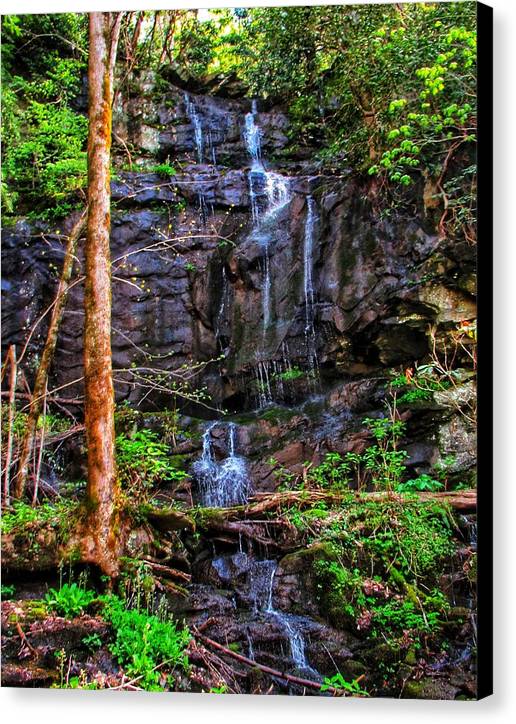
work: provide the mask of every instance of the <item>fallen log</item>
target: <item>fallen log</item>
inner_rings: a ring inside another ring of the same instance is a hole
[[[174,508],[149,508],[145,513],[148,520],[154,527],[163,532],[182,530],[187,530],[194,533],[195,525],[193,518],[185,513]]]
[[[421,492],[415,494],[420,501],[425,502],[429,502],[434,501],[448,504],[454,510],[460,512],[476,512],[477,494],[476,488],[467,490],[443,492]],[[393,502],[404,503],[407,499],[402,495],[397,493],[375,492],[363,494],[369,499],[374,499],[380,502],[392,500]]]
[[[300,509],[313,506],[318,503],[323,502],[329,506],[350,502],[349,494],[345,495],[319,490],[302,490],[257,494],[250,498],[249,504],[221,509],[209,509],[198,519],[200,526],[210,530],[230,530],[227,525],[227,521],[238,521],[247,520],[255,522],[258,517],[265,513],[286,511],[290,507],[294,506]],[[438,502],[445,503],[458,512],[475,512],[477,496],[476,489],[436,493],[428,492],[411,493],[410,498],[403,494],[385,491],[360,493],[356,492],[351,502],[361,503],[373,500],[380,502],[391,502],[401,504],[414,500],[414,496],[422,502]]]
[[[227,648],[221,644],[201,634],[197,628],[193,627],[194,637],[198,639],[204,644],[218,650],[236,660],[252,668],[257,669],[274,677],[282,679],[305,688],[309,688],[320,691],[323,684],[318,682],[293,675],[286,672],[282,672],[266,665],[257,662],[241,654],[239,654]],[[335,696],[345,696],[346,692],[341,689],[337,689],[328,685],[324,690]]]

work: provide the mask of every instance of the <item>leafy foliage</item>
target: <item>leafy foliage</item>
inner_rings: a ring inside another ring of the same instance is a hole
[[[102,599],[104,603],[103,616],[112,626],[115,632],[115,639],[110,648],[118,663],[123,666],[127,675],[138,679],[139,686],[150,691],[163,689],[160,684],[161,676],[159,668],[166,665],[170,669],[177,667],[186,670],[188,666],[188,660],[185,649],[190,639],[188,628],[178,629],[172,621],[162,621],[156,616],[134,610],[127,610],[122,600],[115,596],[107,596]],[[173,676],[168,674],[168,683],[173,683]]]
[[[169,456],[169,447],[164,443],[160,442],[157,434],[150,430],[144,429],[135,431],[130,435],[123,433],[116,437],[116,450],[118,473],[122,486],[129,492],[143,497],[157,482],[166,481],[174,481],[178,482],[188,477],[186,472],[176,469]]]
[[[372,637],[388,635],[393,642],[409,633],[411,639],[427,634],[437,634],[450,605],[437,587],[440,567],[453,550],[451,530],[445,509],[437,505],[406,501],[402,504],[372,501],[360,502],[353,500],[337,513],[320,522],[316,540],[325,545],[325,554],[314,561],[313,568],[317,582],[318,599],[323,609],[337,627],[354,625],[357,631],[369,632]]]
[[[445,486],[440,481],[436,480],[427,474],[421,474],[416,478],[408,480],[397,485],[396,490],[399,492],[436,492],[442,489]]]
[[[2,599],[6,599],[13,598],[15,594],[16,589],[14,585],[6,584],[2,584],[0,594]]]
[[[69,211],[76,204],[77,194],[86,184],[86,159],[85,146],[87,131],[87,119],[72,106],[81,90],[82,76],[85,71],[85,54],[86,16],[63,14],[55,15],[11,16],[9,23],[3,25],[2,52],[4,61],[2,99],[3,116],[2,197],[7,213],[16,213],[18,209],[29,210],[34,214],[44,211],[47,218]],[[30,44],[30,53],[25,47]]]
[[[340,672],[331,677],[325,677],[320,691],[326,691],[331,687],[335,689],[341,689],[358,696],[368,696],[368,692],[360,687],[358,679],[355,679],[350,682],[345,680]]]
[[[81,615],[88,607],[97,596],[94,591],[83,588],[76,583],[65,583],[58,589],[51,588],[45,597],[45,601],[49,609],[55,611],[60,615],[69,618]]]
[[[32,506],[22,501],[15,501],[12,506],[2,511],[1,526],[1,531],[4,535],[12,533],[23,533],[33,526],[37,528],[48,525],[59,530],[64,534],[72,523],[80,507],[77,501],[60,499],[53,503],[46,503],[36,506]]]

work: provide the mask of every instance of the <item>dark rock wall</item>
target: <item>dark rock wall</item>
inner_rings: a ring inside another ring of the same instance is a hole
[[[181,370],[189,363],[205,362],[194,384],[207,387],[214,407],[224,407],[238,414],[255,408],[266,380],[272,401],[298,404],[310,394],[324,395],[323,413],[337,421],[382,406],[378,388],[391,368],[424,360],[430,348],[429,327],[437,328],[437,343],[443,346],[458,323],[476,318],[474,249],[437,238],[434,219],[426,218],[419,192],[414,190],[412,204],[386,214],[372,183],[345,172],[339,176],[321,174],[315,162],[288,154],[288,117],[277,107],[255,115],[262,132],[262,156],[266,166],[290,177],[291,201],[275,217],[269,235],[271,322],[264,332],[262,303],[265,251],[252,234],[248,173],[251,164],[244,140],[245,114],[252,108],[249,100],[189,94],[203,129],[202,164],[198,163],[198,150],[184,92],[170,85],[157,93],[151,77],[136,88],[132,97],[117,100],[114,129],[118,143],[118,166],[131,161],[131,170],[118,172],[112,181],[113,355],[118,400],[145,401],[146,409],[169,408],[171,398],[160,391],[149,394],[130,370],[150,366],[167,371]],[[53,299],[62,262],[62,238],[73,221],[50,228],[23,220],[3,232],[3,345],[15,343],[20,350],[31,326]],[[453,418],[444,401],[439,408],[444,417],[427,410],[419,426],[415,414],[414,452],[428,464],[459,437],[466,469],[473,465],[472,432],[462,420]],[[70,384],[82,375],[82,282],[72,288],[54,362],[53,386],[70,385],[62,395],[68,397],[81,392],[81,384]],[[290,368],[309,369],[303,277],[303,247],[309,195],[314,199],[316,214],[313,249],[314,329],[313,344],[317,353],[317,373],[295,382],[282,382],[282,375]],[[286,452],[286,459],[321,452],[321,420],[318,416],[311,439],[301,442],[305,449]],[[45,333],[44,322],[34,334],[24,363],[30,380]],[[301,443],[285,424],[272,433],[289,445]],[[341,433],[343,424],[327,428],[325,451]],[[171,176],[154,167],[160,162],[173,164],[177,173]],[[205,419],[215,414],[198,406],[193,411]],[[77,278],[82,275],[82,252],[78,253]],[[423,455],[420,446],[433,439]],[[344,444],[352,450],[353,437]]]

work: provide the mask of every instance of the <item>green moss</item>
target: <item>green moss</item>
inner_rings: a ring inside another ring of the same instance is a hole
[[[223,510],[216,508],[197,508],[189,511],[189,513],[195,522],[196,526],[201,529],[208,530],[215,526],[224,524],[225,520]]]
[[[15,624],[21,618],[27,622],[31,622],[45,619],[48,615],[48,609],[46,603],[42,600],[37,599],[33,600],[29,600],[17,601],[16,605],[17,609],[20,613],[16,612],[9,614],[8,621],[9,624]]]
[[[11,534],[29,538],[45,527],[56,530],[59,542],[66,542],[81,512],[81,504],[77,501],[60,499],[53,503],[46,503],[35,506],[17,500],[12,507],[3,511],[1,522],[1,531],[3,535]]]
[[[274,407],[268,409],[259,415],[259,419],[265,420],[272,423],[276,425],[280,424],[283,422],[287,422],[298,414],[297,410],[289,408],[281,407]]]
[[[336,553],[334,548],[330,542],[319,542],[313,545],[288,554],[282,558],[280,563],[282,570],[288,573],[298,573],[307,569],[307,566],[312,566],[319,561],[336,561]]]

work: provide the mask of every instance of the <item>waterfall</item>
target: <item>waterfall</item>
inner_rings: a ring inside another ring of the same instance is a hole
[[[314,323],[315,319],[313,273],[313,250],[315,238],[315,227],[318,220],[315,201],[310,194],[307,198],[307,211],[304,232],[303,265],[303,283],[305,310],[305,338],[306,354],[311,375],[311,381],[315,383],[318,379],[318,364],[316,339]]]
[[[257,390],[258,401],[259,407],[264,407],[272,402],[273,399],[268,362],[259,360],[255,369],[255,375]]]
[[[202,164],[204,159],[203,152],[204,148],[203,131],[201,123],[196,108],[189,95],[185,91],[184,96],[185,107],[187,115],[194,128],[194,136],[198,160],[199,164]]]
[[[211,161],[214,167],[217,165],[215,148],[213,140],[212,130],[208,128],[207,139],[207,145],[208,155],[211,156]]]
[[[221,335],[221,330],[224,323],[229,291],[225,266],[222,266],[222,286],[220,302],[216,317],[214,326],[217,339],[219,339]]]
[[[214,423],[207,427],[201,439],[203,444],[201,458],[193,463],[193,468],[194,474],[198,482],[201,497],[205,500],[211,500],[212,494],[212,481],[216,478],[218,467],[213,455],[211,436],[211,432],[217,423]]]
[[[253,99],[251,112],[246,114],[245,119],[244,139],[248,150],[254,164],[260,164],[261,154],[261,131],[255,122],[255,116],[257,112],[257,101]]]
[[[206,195],[201,181],[198,188],[197,192],[198,204],[198,210],[200,219],[203,227],[206,227],[208,219],[213,212],[213,204],[208,204],[206,200]]]
[[[203,506],[211,507],[227,507],[232,505],[243,504],[247,501],[249,490],[249,479],[245,457],[236,455],[236,441],[237,429],[234,423],[228,424],[228,455],[223,461],[217,462],[214,457],[212,444],[211,433],[218,423],[212,423],[205,431],[203,435],[203,445],[201,458],[193,463],[193,473],[197,480]]]
[[[253,229],[251,233],[264,250],[262,297],[263,323],[263,334],[265,335],[271,319],[271,291],[270,248],[271,234],[275,227],[276,218],[282,209],[290,200],[289,179],[276,172],[267,171],[262,163],[261,131],[256,122],[257,102],[253,99],[251,112],[245,114],[245,124],[243,134],[245,144],[252,162],[248,177]]]
[[[310,665],[306,657],[305,642],[295,617],[275,609],[273,603],[273,589],[274,579],[277,568],[277,562],[270,560],[254,561],[249,573],[249,581],[255,612],[261,612],[273,617],[280,623],[288,640],[292,659],[296,668],[308,671],[318,678],[319,674]]]
[[[254,661],[255,657],[253,645],[249,630],[247,630],[246,635],[248,646],[248,658]]]
[[[258,560],[253,562],[249,570],[249,587],[253,603],[254,612],[269,612],[272,606],[272,584],[277,564],[271,560]]]
[[[212,160],[213,164],[216,165],[216,160],[211,129],[209,129],[205,140],[201,121],[195,105],[188,94],[185,91],[184,98],[186,113],[194,129],[194,139],[198,163],[203,165],[205,147]],[[208,219],[213,212],[213,205],[207,203],[205,190],[202,179],[199,181],[195,181],[195,187],[197,190],[198,210],[201,221],[203,227],[206,227]]]
[[[255,121],[255,117],[257,110],[257,105],[256,100],[252,100],[252,110],[245,115],[245,126],[243,134],[245,143],[252,162],[252,167],[248,176],[253,226],[257,223],[259,218],[259,209],[258,200],[262,192],[265,171],[261,162],[261,132]]]
[[[315,204],[312,196],[308,196],[307,201],[307,214],[305,223],[304,238],[304,259],[303,257],[304,279],[305,317],[305,334],[313,334],[314,312],[313,264],[314,224],[315,226]]]

